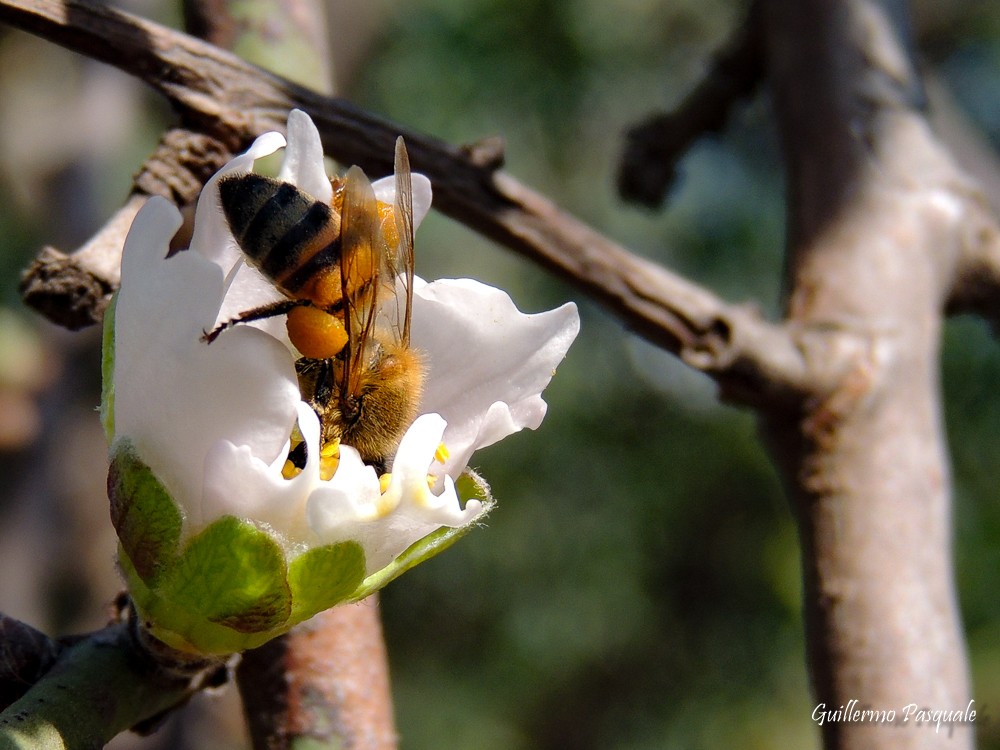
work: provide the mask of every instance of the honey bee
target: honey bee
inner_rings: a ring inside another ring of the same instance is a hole
[[[371,184],[361,169],[353,166],[343,178],[332,178],[333,196],[330,204],[317,200],[292,184],[251,173],[223,177],[219,182],[221,207],[231,230],[248,263],[259,269],[287,298],[243,313],[203,336],[208,343],[232,325],[285,314],[289,339],[303,356],[295,363],[302,397],[315,409],[321,424],[321,447],[336,441],[357,448],[363,460],[383,472],[407,427],[415,419],[423,384],[424,367],[419,353],[410,348],[414,253],[413,244],[412,184],[407,150],[400,136],[395,149],[395,199],[392,206],[377,200]],[[292,456],[301,467],[304,456]],[[397,289],[397,278],[402,280],[403,292]]]

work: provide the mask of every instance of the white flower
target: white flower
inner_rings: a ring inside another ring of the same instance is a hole
[[[176,209],[163,199],[152,198],[135,219],[124,249],[121,287],[114,310],[113,408],[108,418],[112,444],[126,440],[182,510],[185,539],[226,515],[250,521],[274,535],[290,557],[317,546],[351,540],[361,544],[368,576],[382,569],[411,545],[440,528],[469,525],[483,513],[483,503],[471,499],[463,508],[454,484],[475,451],[523,428],[537,428],[547,408],[540,395],[579,330],[579,319],[573,303],[536,315],[521,314],[504,292],[468,279],[416,283],[412,316],[412,344],[422,352],[427,370],[419,416],[403,436],[384,492],[374,468],[365,465],[351,446],[341,446],[339,467],[329,481],[319,476],[319,419],[299,395],[294,365],[298,355],[287,339],[283,316],[233,327],[208,346],[201,335],[243,311],[283,297],[258,271],[244,263],[219,207],[217,181],[222,174],[251,170],[254,161],[286,145],[280,133],[267,133],[208,182],[198,203],[191,249],[166,258],[168,242],[182,221]],[[318,134],[307,115],[296,111],[289,116],[287,148],[279,177],[328,202],[331,194]],[[299,475],[287,480],[281,473],[295,424],[307,443],[307,464]],[[431,188],[426,176],[413,175],[414,219],[417,224],[430,208]],[[389,178],[373,183],[378,199],[391,203],[395,183]],[[450,452],[443,464],[434,458],[441,442]]]

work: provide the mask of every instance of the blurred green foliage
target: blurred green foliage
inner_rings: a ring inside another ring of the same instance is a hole
[[[620,324],[556,279],[438,215],[431,215],[417,237],[418,273],[427,277],[472,276],[509,290],[522,309],[534,311],[577,298],[583,318],[583,331],[546,394],[551,411],[539,431],[514,437],[474,457],[500,501],[486,527],[386,589],[382,597],[403,750],[512,750],[818,747],[803,655],[798,549],[794,525],[749,413],[718,404],[711,383],[620,328]],[[653,213],[623,206],[612,189],[623,131],[651,111],[671,107],[700,76],[712,51],[739,20],[745,4],[731,0],[411,0],[349,7],[331,36],[362,48],[353,66],[338,64],[344,95],[380,114],[458,144],[500,133],[507,141],[507,170],[613,238],[736,301],[751,301],[773,316],[779,313],[783,206],[780,158],[765,95],[738,109],[725,133],[702,140],[688,155],[666,211]],[[942,370],[946,424],[954,460],[957,576],[972,657],[981,747],[1000,748],[1000,599],[995,590],[1000,557],[1000,429],[1000,358],[994,337],[977,321],[961,319],[945,327]],[[990,3],[956,0],[921,27],[930,62],[993,142],[1000,140],[1000,10]],[[0,266],[5,300],[11,300],[17,271],[34,248],[67,223],[30,204],[0,203]],[[100,178],[103,193],[125,195],[128,175],[158,135],[164,112],[158,108],[132,122],[140,137],[114,159],[115,181]],[[8,39],[0,38],[0,69],[28,77],[24,51],[3,57]],[[78,242],[97,226],[112,199],[71,231]],[[8,170],[0,186],[5,193],[16,181]]]

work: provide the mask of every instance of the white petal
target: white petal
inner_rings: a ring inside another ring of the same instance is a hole
[[[274,460],[287,440],[299,397],[292,356],[284,346],[260,331],[242,325],[209,346],[199,338],[213,324],[222,293],[222,269],[190,250],[165,259],[169,240],[181,221],[178,211],[163,198],[152,198],[137,215],[125,244],[122,266],[122,283],[116,308],[115,369],[115,434],[132,440],[143,458],[178,499],[200,498],[203,461],[210,448],[220,440],[251,446],[254,456],[268,463]]]
[[[311,495],[307,509],[310,527],[323,543],[331,543],[358,538],[355,533],[358,526],[377,518],[380,491],[378,478],[374,469],[363,462],[355,449],[341,445],[340,450],[340,461],[334,477],[327,482],[322,482]]]
[[[190,248],[216,263],[227,272],[242,255],[233,239],[220,206],[217,182],[223,175],[248,172],[252,170],[254,161],[274,153],[285,145],[285,138],[278,132],[268,132],[258,137],[245,152],[233,158],[208,181],[202,191],[196,208],[194,228]]]
[[[287,481],[276,468],[254,456],[248,446],[237,446],[224,439],[211,447],[205,461],[204,492],[200,507],[190,515],[191,528],[196,529],[226,515],[249,519],[269,527],[291,544],[309,539],[308,529],[303,522],[305,504],[309,495],[308,478],[302,474]]]
[[[257,269],[245,263],[241,257],[230,271],[234,275],[212,328],[235,318],[245,311],[286,299],[285,295]],[[291,352],[292,347],[287,337],[286,317],[282,315],[240,324],[240,328],[251,327],[264,331],[285,344]],[[232,331],[227,331],[220,336],[220,340],[231,335]]]
[[[321,202],[329,203],[332,197],[332,186],[325,170],[323,149],[318,130],[309,116],[301,110],[293,109],[289,114],[287,125],[288,144],[278,179],[294,184]]]
[[[447,423],[437,414],[423,414],[413,423],[404,436],[394,459],[390,485],[385,494],[395,500],[398,495],[398,509],[412,517],[434,526],[441,525],[455,527],[469,523],[482,509],[481,502],[474,500],[464,509],[460,506],[452,478],[446,474],[443,478],[443,486],[438,493],[432,492],[427,483],[434,455],[446,431]]]
[[[416,229],[427,215],[431,207],[433,198],[431,181],[423,174],[416,173],[412,175],[412,196],[414,229]]]
[[[528,315],[519,312],[505,292],[468,279],[416,284],[413,302],[412,344],[424,353],[427,366],[425,392],[419,412],[437,412],[449,423],[443,439],[451,454],[445,465],[446,472],[455,477],[466,465],[474,450],[491,444],[523,428],[537,428],[547,408],[540,396],[579,330],[579,316],[573,302],[540,314]]]
[[[247,446],[237,446],[224,439],[211,447],[205,461],[204,496],[198,513],[192,513],[191,522],[197,528],[227,514],[250,519],[270,527],[291,544],[313,542],[314,537],[306,521],[306,507],[311,491],[319,484],[318,461],[309,462],[302,472],[291,479],[285,479],[282,474],[288,444],[270,465],[253,455]],[[300,430],[309,448],[308,455],[313,457],[318,447],[319,425],[316,415],[307,404],[300,402],[297,409]]]
[[[215,320],[205,328],[210,329],[235,317],[243,311],[283,299],[281,292],[257,270],[246,265],[241,251],[233,238],[221,208],[217,181],[224,175],[244,173],[252,170],[255,160],[268,156],[285,146],[285,137],[276,132],[269,132],[258,137],[247,151],[235,157],[207,182],[200,195],[195,217],[195,226],[190,249],[217,264],[229,276],[235,272]],[[286,339],[284,318],[263,320],[250,324],[280,339]]]

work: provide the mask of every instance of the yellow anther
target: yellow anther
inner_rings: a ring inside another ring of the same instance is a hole
[[[390,484],[391,478],[391,473],[383,473],[379,478],[380,487],[380,491],[383,495],[388,489]]]
[[[339,454],[336,456],[329,457],[321,456],[320,461],[320,476],[323,481],[329,481],[335,474],[339,465]]]
[[[319,462],[320,476],[323,481],[329,481],[335,474],[339,465],[339,440],[332,440],[321,447],[320,452],[320,457]]]
[[[291,479],[303,471],[290,460],[286,460],[282,469],[282,476],[286,479]]]
[[[445,444],[442,441],[437,447],[434,454],[434,459],[438,462],[443,464],[449,459],[450,453]]]

